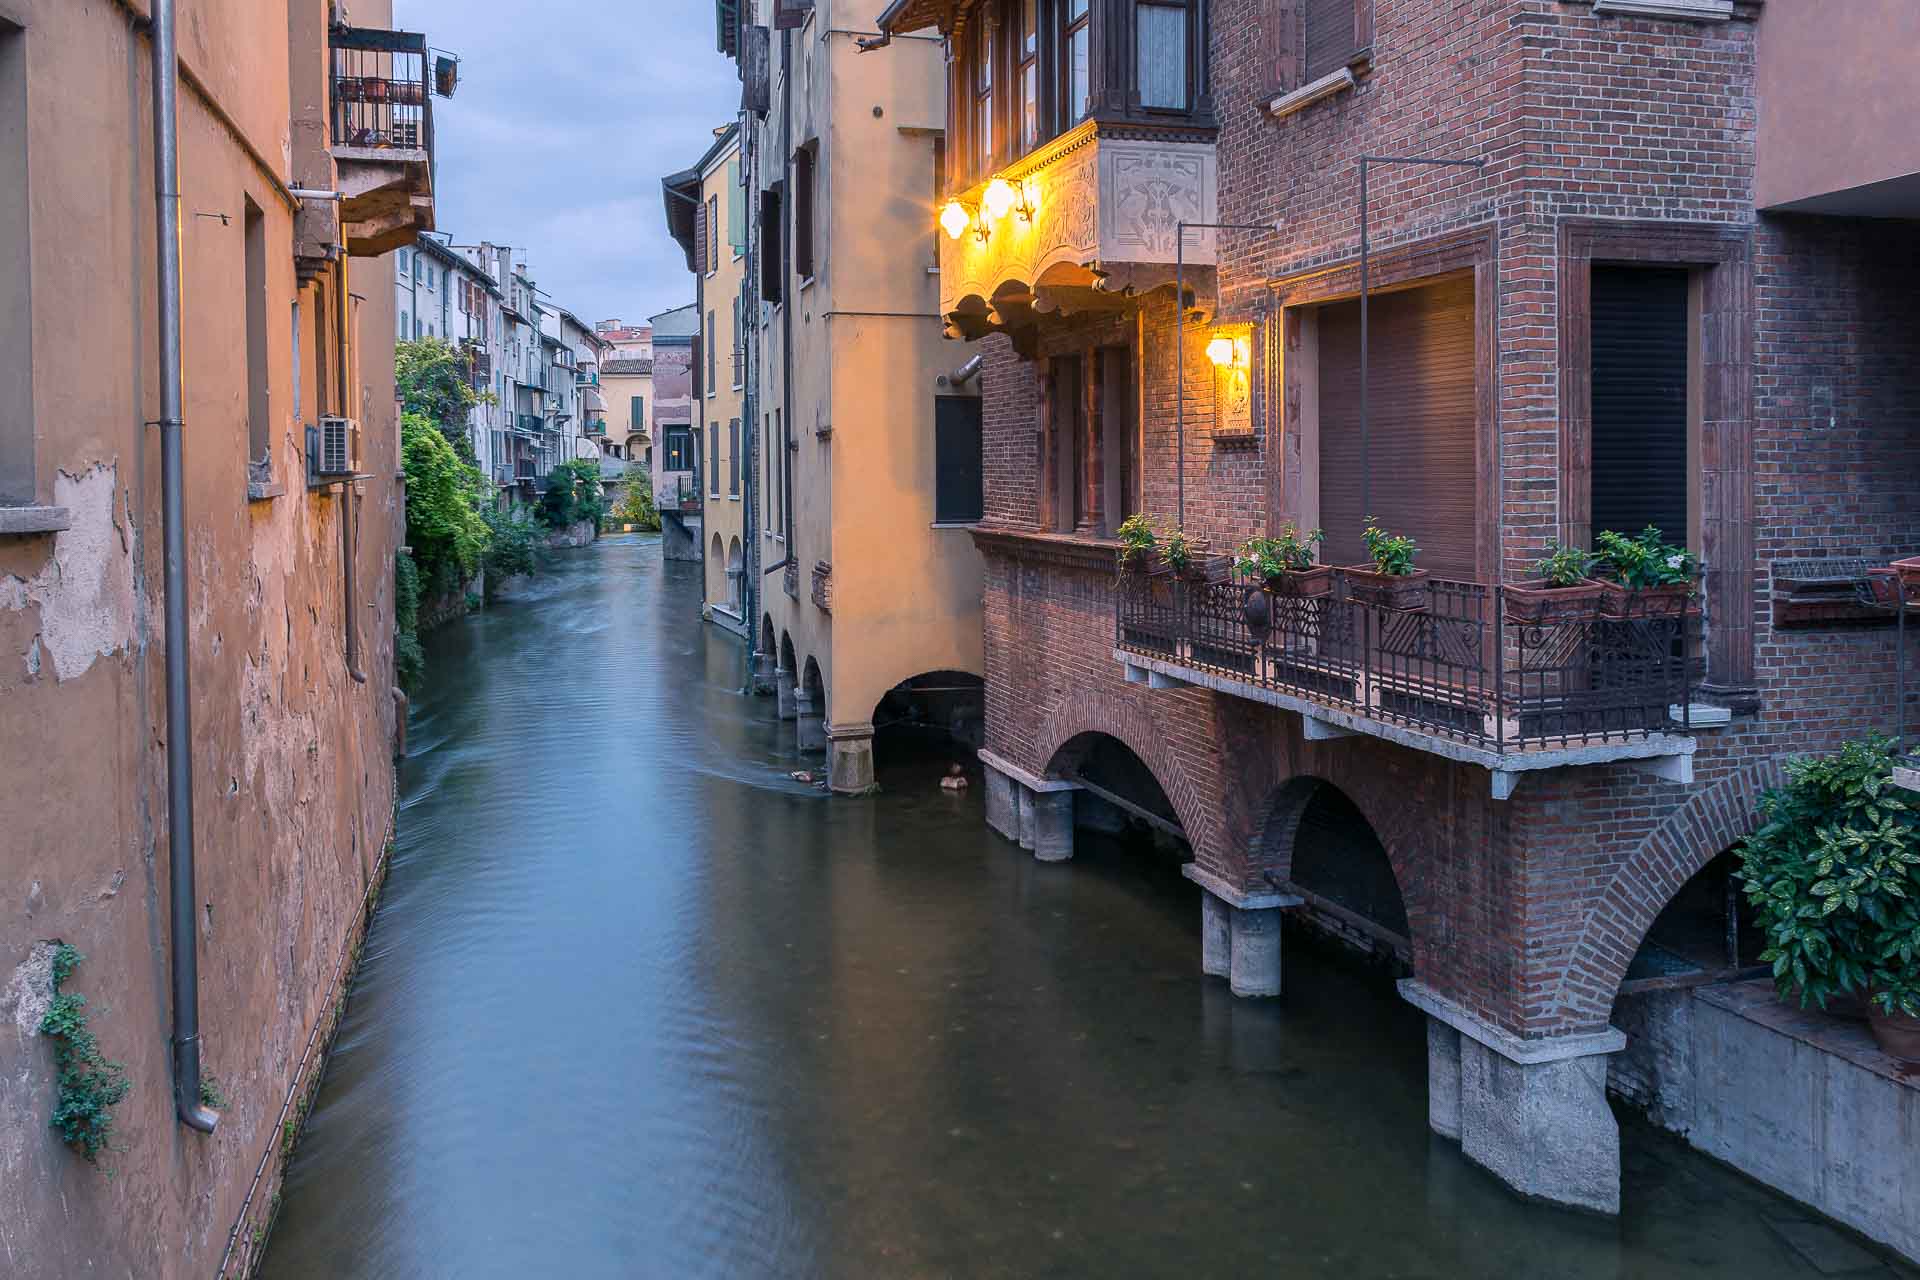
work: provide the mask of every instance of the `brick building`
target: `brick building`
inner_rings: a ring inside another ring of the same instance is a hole
[[[1071,855],[1075,807],[1114,802],[1188,841],[1203,911],[1203,965],[1246,995],[1278,992],[1281,920],[1306,916],[1405,960],[1404,995],[1427,1013],[1431,1124],[1519,1191],[1606,1212],[1618,1211],[1618,1133],[1605,1097],[1621,983],[1670,929],[1672,953],[1725,926],[1726,858],[1784,757],[1894,726],[1894,635],[1843,607],[1795,614],[1783,561],[1884,559],[1920,548],[1920,375],[1915,372],[1920,149],[1895,124],[1915,103],[1874,52],[1920,38],[1901,5],[1736,0],[1026,0],[897,0],[879,18],[885,33],[939,29],[951,51],[941,299],[949,333],[983,352],[988,818],[1044,858]],[[1528,628],[1506,613],[1500,584],[1528,577],[1543,548],[1654,523],[1705,562],[1698,620],[1632,617]],[[1289,521],[1326,528],[1326,563],[1362,562],[1361,527],[1370,516],[1416,540],[1436,581],[1424,610],[1375,608],[1338,575],[1329,596],[1248,604],[1221,553]],[[1115,577],[1116,529],[1135,511],[1181,526],[1212,553],[1210,583]],[[1364,155],[1368,283],[1365,331],[1359,301]],[[1752,962],[1738,944],[1713,969]]]

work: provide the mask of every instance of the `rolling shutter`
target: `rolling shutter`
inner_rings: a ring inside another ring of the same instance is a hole
[[[1684,270],[1594,266],[1591,279],[1591,392],[1592,396],[1591,527],[1595,534],[1608,529],[1634,535],[1650,524],[1659,527],[1671,543],[1688,542],[1688,273]]]
[[[1347,64],[1356,49],[1356,0],[1305,0],[1305,84],[1329,74]]]
[[[1362,459],[1359,414],[1359,305],[1357,300],[1328,305],[1319,310],[1319,423],[1321,524],[1327,534],[1322,554],[1328,563],[1351,565],[1367,561],[1361,535],[1368,515],[1377,515],[1388,532],[1410,535],[1420,548],[1416,564],[1441,578],[1476,579],[1477,443],[1473,283],[1470,276],[1432,286],[1377,295],[1370,299],[1370,458]],[[1371,512],[1362,509],[1362,466],[1371,466]]]
[[[706,204],[702,203],[695,206],[693,237],[694,245],[694,270],[696,274],[705,275],[710,269],[708,261],[708,221]]]

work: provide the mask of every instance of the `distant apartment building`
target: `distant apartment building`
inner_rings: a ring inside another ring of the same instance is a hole
[[[875,722],[924,720],[971,736],[980,718],[982,559],[966,528],[981,515],[980,399],[942,335],[938,250],[927,216],[942,174],[946,120],[945,62],[939,41],[910,37],[866,49],[859,34],[875,29],[871,0],[744,0],[719,6],[715,31],[720,51],[739,60],[743,84],[740,151],[747,289],[743,304],[743,404],[753,404],[743,429],[757,438],[752,457],[760,602],[751,623],[759,677],[771,672],[783,714],[796,718],[802,747],[827,750],[831,787],[852,794],[872,787]],[[724,296],[711,306],[718,320],[730,312]],[[722,242],[734,231],[716,216]],[[715,255],[730,265],[730,243]]]
[[[9,1276],[250,1274],[279,1190],[285,1101],[316,1080],[338,998],[394,822],[393,564],[403,525],[393,370],[395,252],[434,224],[433,96],[453,80],[422,34],[392,31],[387,0],[355,0],[351,27],[326,0],[208,0],[115,4],[9,0],[0,6],[0,698],[1,877],[13,893],[0,940],[7,1033],[0,1044],[0,1234]],[[106,1057],[124,1064],[127,1087],[96,1170],[49,1125],[58,1090],[53,1037],[36,1033],[57,981],[56,943],[83,955],[65,977]]]
[[[738,124],[723,129],[697,165],[662,180],[669,229],[684,250],[696,284],[695,315],[701,320],[692,378],[692,432],[705,480],[697,489],[703,504],[702,538],[705,545],[703,616],[752,642],[753,599],[759,586],[753,543],[752,475],[748,463],[755,438],[745,390],[746,318],[757,305],[747,294],[747,193],[744,189]]]
[[[396,251],[395,296],[398,341],[434,338],[447,342],[458,353],[473,388],[484,396],[469,412],[468,429],[476,464],[485,476],[496,481],[511,469],[506,443],[512,424],[503,391],[504,372],[495,365],[503,336],[502,292],[481,258],[455,249],[441,233],[422,233],[413,245]]]
[[[694,364],[703,324],[696,307],[691,304],[650,316],[653,352],[651,380],[654,395],[649,421],[654,450],[652,476],[657,505],[663,520],[663,557],[691,561],[702,560],[702,531],[701,450],[696,436],[693,412]]]

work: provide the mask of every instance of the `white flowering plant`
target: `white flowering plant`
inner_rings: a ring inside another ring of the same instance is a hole
[[[1694,585],[1700,574],[1699,561],[1689,550],[1667,543],[1659,527],[1648,525],[1637,537],[1605,530],[1597,536],[1599,562],[1604,573],[1624,586],[1634,588]]]

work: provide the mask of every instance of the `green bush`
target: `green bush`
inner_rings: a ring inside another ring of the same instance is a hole
[[[40,1032],[56,1039],[57,1094],[51,1122],[64,1141],[95,1165],[101,1151],[110,1149],[113,1132],[112,1108],[125,1098],[130,1086],[122,1064],[105,1060],[88,1025],[85,996],[63,991],[64,984],[85,957],[75,948],[62,942],[56,950],[52,965],[53,1000],[40,1023]]]
[[[509,576],[534,573],[537,568],[536,549],[543,537],[543,530],[534,520],[520,515],[521,508],[503,510],[489,507],[481,513],[490,533],[489,548],[485,557],[488,592],[494,591],[499,581]]]
[[[656,505],[650,476],[644,471],[636,468],[629,471],[629,484],[621,500],[614,509],[613,517],[616,521],[650,531],[660,531],[661,521]]]
[[[402,453],[406,484],[407,541],[421,575],[434,591],[446,591],[479,567],[488,545],[489,530],[480,513],[485,503],[482,477],[475,468],[462,462],[444,437],[425,416],[408,412],[402,418]]]
[[[410,692],[418,688],[425,671],[425,656],[418,637],[418,609],[421,590],[417,568],[411,556],[403,551],[396,554],[395,565],[395,659],[396,677],[401,687]]]
[[[1828,755],[1789,762],[1786,785],[1765,792],[1760,805],[1761,826],[1738,847],[1744,891],[1769,942],[1760,959],[1770,964],[1779,993],[1822,1008],[1836,994],[1869,992],[1884,1009],[1920,1014],[1920,821],[1892,780],[1893,746],[1878,736]]]
[[[549,483],[538,507],[539,517],[551,529],[558,530],[578,522],[593,522],[597,527],[604,514],[599,462],[595,459],[573,459],[556,465],[549,474]]]
[[[439,431],[462,461],[472,463],[474,456],[468,429],[469,412],[475,405],[496,403],[496,397],[491,392],[477,391],[470,384],[470,355],[435,336],[398,342],[395,351],[396,392],[405,413],[421,416]]]

